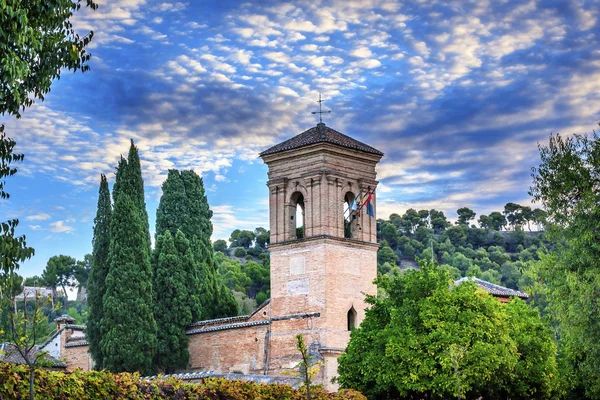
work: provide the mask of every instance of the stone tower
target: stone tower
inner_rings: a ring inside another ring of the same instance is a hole
[[[319,123],[314,127],[261,153],[261,157],[268,166],[271,271],[270,330],[268,334],[266,373],[279,374],[295,366],[298,361],[295,336],[301,333],[314,355],[324,362],[319,380],[330,389],[336,389],[330,382],[337,373],[337,359],[348,343],[351,329],[363,320],[366,306],[364,294],[376,294],[376,288],[372,283],[377,273],[376,219],[367,215],[365,207],[358,216],[349,214],[349,206],[357,195],[372,192],[371,204],[376,208],[375,188],[377,184],[375,167],[384,153]]]

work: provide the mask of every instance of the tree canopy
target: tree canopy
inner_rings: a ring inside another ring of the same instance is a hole
[[[536,201],[541,202],[547,212],[546,224],[548,235],[557,242],[555,251],[543,257],[538,270],[540,276],[535,279],[543,283],[543,294],[548,304],[547,309],[554,321],[558,331],[559,341],[559,351],[564,369],[563,374],[569,377],[567,386],[577,397],[600,398],[600,355],[598,344],[600,340],[600,310],[597,305],[600,291],[600,268],[597,263],[600,258],[600,232],[598,223],[600,216],[600,135],[595,131],[592,135],[576,135],[566,138],[559,135],[551,135],[548,145],[539,145],[541,160],[539,167],[532,169],[533,183],[530,193]]]
[[[427,396],[434,398],[477,396],[488,398],[548,398],[556,389],[556,371],[555,348],[549,328],[542,324],[537,311],[528,309],[526,304],[511,304],[508,308],[469,281],[453,288],[450,275],[435,264],[422,262],[419,269],[405,272],[391,279],[386,276],[380,277],[377,282],[382,295],[378,297],[369,296],[367,300],[371,305],[361,326],[351,332],[351,339],[346,351],[339,359],[339,382],[344,387],[357,389],[372,398]],[[514,379],[517,373],[525,374],[525,380]],[[523,302],[515,298],[511,303]]]

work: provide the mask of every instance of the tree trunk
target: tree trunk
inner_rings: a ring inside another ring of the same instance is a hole
[[[34,395],[34,384],[35,370],[33,366],[30,366],[29,388],[30,400],[35,400]]]
[[[63,290],[64,295],[65,297],[64,304],[64,308],[67,312],[68,308],[68,297],[67,293],[66,288],[63,284],[61,287]]]

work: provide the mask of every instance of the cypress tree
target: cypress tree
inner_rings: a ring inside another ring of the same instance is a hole
[[[152,271],[150,261],[150,243],[148,219],[145,204],[143,182],[138,152],[132,140],[127,160],[121,158],[117,172],[113,193],[114,207],[110,227],[109,268],[105,283],[105,294],[103,298],[104,317],[101,323],[102,338],[100,344],[103,355],[103,367],[113,372],[130,371],[138,371],[151,374],[156,346],[156,327],[152,307]]]
[[[189,353],[187,348],[188,340],[185,329],[192,321],[192,313],[189,300],[189,291],[187,283],[190,266],[193,266],[194,262],[189,242],[181,231],[177,231],[175,239],[168,230],[157,239],[155,251],[157,262],[154,278],[154,293],[155,297],[154,308],[155,318],[157,325],[157,345],[156,364],[163,372],[172,373],[175,369],[187,367],[189,359]]]
[[[88,293],[88,299],[89,315],[86,330],[86,336],[89,343],[89,351],[97,367],[102,367],[103,363],[103,359],[100,345],[101,335],[101,322],[103,318],[103,298],[105,291],[105,281],[109,266],[110,225],[112,210],[109,188],[106,176],[102,174],[100,183],[98,203],[96,216],[94,220],[93,243],[93,247],[91,269],[87,287]]]
[[[212,224],[210,220],[212,216],[205,193],[202,180],[194,171],[184,171],[170,170],[167,178],[162,187],[163,192],[157,212],[156,227],[156,233],[157,237],[168,229],[174,236],[178,228],[190,242],[190,246],[194,257],[194,267],[189,276],[188,283],[190,297],[195,304],[192,308],[192,315],[194,320],[205,319],[234,315],[237,309],[235,300],[230,292],[221,288],[217,281],[216,270],[210,238],[212,234]]]
[[[152,307],[152,274],[147,249],[147,240],[140,211],[135,203],[123,189],[118,194],[111,221],[110,231],[111,239],[109,255],[110,264],[105,283],[106,290],[103,300],[104,317],[101,324],[102,331],[101,348],[103,355],[103,367],[113,372],[138,371],[144,374],[150,374],[153,370],[153,359],[156,347],[156,327]]]
[[[145,200],[144,185],[141,171],[141,167],[138,149],[137,148],[132,139],[127,159],[127,167],[125,177],[123,190],[130,194],[131,198],[134,202],[139,211],[142,222],[145,235],[147,239],[147,245],[148,255],[151,255],[151,242],[149,230],[149,223]]]

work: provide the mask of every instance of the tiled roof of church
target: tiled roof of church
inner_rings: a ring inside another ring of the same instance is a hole
[[[11,343],[0,343],[0,360],[2,361],[20,365],[26,364],[26,362],[22,355],[19,353],[15,345]],[[52,356],[45,354],[43,357],[49,362],[51,367],[58,368],[65,368],[67,367],[66,363],[59,360]],[[40,347],[35,347],[29,351],[29,356],[35,358],[36,354],[40,351]]]
[[[268,155],[299,148],[319,143],[328,143],[365,152],[383,156],[382,152],[372,147],[343,134],[327,126],[324,123],[320,123],[315,126],[301,133],[294,137],[276,145],[260,153],[260,156]]]
[[[478,287],[486,291],[492,295],[502,297],[509,297],[516,296],[520,298],[525,299],[529,297],[529,295],[523,292],[505,287],[488,282],[474,277],[464,277],[454,282],[456,286],[466,281],[471,281],[475,283]]]

